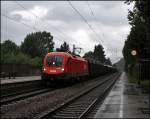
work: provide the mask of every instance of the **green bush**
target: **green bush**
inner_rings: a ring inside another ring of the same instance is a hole
[[[41,66],[42,64],[42,57],[37,57],[37,54],[35,54],[35,56],[31,58],[28,54],[27,56],[27,53],[23,53],[20,49],[20,47],[15,44],[15,43],[10,40],[7,40],[2,43],[0,43],[1,55],[0,53],[1,57],[1,64],[28,64],[34,66]],[[29,49],[32,47],[27,47],[27,49]],[[31,50],[32,53],[35,53],[33,52],[35,51]],[[50,40],[49,42],[51,42]]]
[[[144,92],[149,94],[150,90],[150,81],[148,80],[141,80],[141,85],[143,89]]]
[[[21,52],[19,52],[16,56],[16,62],[19,64],[29,64],[30,58],[30,57],[26,55]]]
[[[16,63],[17,62],[16,59],[15,55],[12,53],[8,54],[5,54],[1,55],[1,63]]]
[[[29,57],[20,52],[21,53],[16,54],[16,55],[12,53],[6,54],[2,54],[1,57],[1,63],[6,63],[17,64],[15,63],[22,64],[28,64],[28,63],[30,59]]]
[[[42,59],[43,58],[37,57],[30,59],[30,64],[34,66],[41,66],[42,64]]]

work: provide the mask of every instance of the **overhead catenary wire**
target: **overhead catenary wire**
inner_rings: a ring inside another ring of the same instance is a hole
[[[19,2],[15,1],[15,3],[21,7],[29,13],[36,17],[37,18],[43,23],[43,22],[40,17],[35,14],[34,13],[30,11],[30,12],[21,4]],[[59,29],[55,27],[48,23],[49,25],[50,26],[58,32],[62,34],[65,38],[69,37],[70,39],[70,37]],[[78,42],[74,39],[72,40],[78,44]],[[66,41],[65,39],[64,41]],[[82,44],[82,43],[81,42],[81,44]]]
[[[14,22],[19,23],[30,29],[32,29],[36,31],[40,31],[40,30],[36,28],[24,23],[20,21],[16,21],[16,20],[8,16],[3,13],[1,13],[2,16]],[[55,39],[60,40],[59,38],[55,37]],[[64,41],[63,40],[63,42],[64,42]]]
[[[33,13],[31,13],[33,12],[28,10],[22,5],[21,5],[24,10],[25,8],[27,12],[29,12],[34,16],[35,16],[36,19],[40,19],[41,21],[40,17]],[[27,24],[23,23],[25,22],[19,21],[18,22],[22,22],[20,23],[24,25],[24,26],[28,25],[26,26],[30,28],[31,27],[31,29],[37,30],[37,28],[35,28]],[[65,41],[61,39],[63,38],[58,38],[58,36],[59,35],[54,35],[55,37],[53,38],[57,38],[60,40]],[[64,33],[62,32],[61,31],[61,30],[57,28],[59,30],[56,30],[60,33]],[[94,13],[90,7],[92,15],[94,15]],[[88,25],[90,25],[89,28],[92,27],[92,28],[94,27],[90,24]],[[15,20],[16,23],[17,21],[18,20],[16,20],[12,18],[14,20]],[[87,21],[87,19],[84,19],[88,22],[86,23],[90,23]],[[20,5],[20,3],[16,1],[16,3],[19,3]],[[84,17],[80,12],[79,13]],[[74,42],[76,41],[75,39]],[[48,24],[50,24],[49,22]],[[93,32],[95,31],[93,28],[94,31]],[[78,11],[79,11],[79,10],[78,9]],[[43,24],[43,21],[42,22]],[[38,25],[37,24],[37,26],[38,26]],[[64,36],[64,35],[63,34],[63,36]],[[66,36],[65,35],[65,37],[66,37]],[[100,38],[100,40],[101,40],[101,39]],[[102,42],[103,42],[103,41],[102,40]],[[69,42],[69,44],[70,44],[70,43]],[[91,29],[91,30],[92,30],[92,29]],[[57,37],[56,37],[56,36],[57,36]]]
[[[17,4],[25,10],[30,13],[41,21],[44,22],[40,19],[41,18],[32,12],[29,12],[25,7],[18,2],[16,1]],[[48,23],[52,28],[53,26],[53,30],[54,29],[58,32],[62,34],[63,36],[68,37],[68,35],[62,32],[62,31]],[[76,39],[75,42],[77,43]]]
[[[14,1],[17,5],[21,7],[25,10],[28,11],[25,7],[18,2],[16,1]],[[34,13],[30,12],[30,14],[34,15],[37,20],[37,17]],[[35,21],[35,26],[36,24],[36,19]]]
[[[30,11],[29,13],[28,9],[23,6],[23,5],[16,1],[14,1],[16,4],[22,8],[27,12],[33,16],[37,19],[38,18],[43,24],[43,22],[39,16],[38,16],[34,13]],[[61,32],[57,30],[59,29],[57,29],[53,27],[53,28],[59,32],[60,34]],[[50,26],[52,27],[51,24]],[[62,39],[64,39],[63,37]],[[64,34],[63,33],[63,35],[64,35]],[[61,35],[61,37],[62,37],[62,36]]]
[[[102,45],[103,43],[103,41],[96,32],[93,28],[88,22],[84,16],[74,7],[72,3],[68,0],[69,5],[73,8],[73,9],[82,19],[88,26],[90,30],[91,30],[95,33],[97,37],[101,42]]]
[[[35,14],[31,12],[30,12],[22,5],[18,2],[16,1],[14,1],[16,4],[25,10],[27,10],[25,11],[31,14],[35,17],[36,17],[36,20],[37,18],[41,21],[40,17],[39,17]],[[62,40],[64,38],[59,38],[55,36],[53,39],[55,39],[59,41],[61,40],[63,43],[65,40]],[[43,23],[43,22],[42,21],[42,23]]]
[[[36,31],[38,29],[36,28],[35,28],[29,25],[19,21],[17,21],[14,19],[8,16],[3,13],[1,13],[2,16],[12,21],[20,24],[25,26],[26,27],[30,29],[32,29]],[[58,41],[62,40],[64,43],[65,41],[61,39],[56,36],[55,35],[55,39],[59,40]],[[73,44],[72,43],[72,45],[73,45]]]
[[[72,3],[68,0],[69,5],[73,8],[73,9],[82,19],[88,26],[90,30],[91,29],[96,35],[98,39],[99,38],[100,39],[102,43],[105,43],[103,41],[97,33],[93,28],[92,25],[90,25],[85,17],[74,7]],[[90,8],[91,12],[95,20],[97,21],[97,20],[91,7]],[[115,52],[116,57],[117,55],[117,53]],[[112,50],[117,50],[115,49],[114,49]],[[113,53],[111,52],[110,52],[111,54]],[[88,5],[89,7],[89,4]],[[104,34],[103,33],[103,35],[104,35]],[[103,45],[104,44],[102,44],[102,45]],[[106,46],[106,48],[107,48],[107,47]]]
[[[87,5],[88,6],[91,13],[95,21],[98,21],[92,8],[89,2],[90,1],[86,1]],[[102,34],[103,39],[104,38],[104,34],[103,32]],[[107,44],[111,45],[108,41]],[[114,50],[115,49],[111,49],[110,51]],[[113,55],[111,51],[110,53],[112,55]],[[102,33],[103,31],[102,30],[101,28]],[[100,28],[100,27],[99,26],[99,28]]]
[[[86,2],[89,9],[93,17],[96,22],[98,21],[93,10],[88,1]],[[103,38],[104,33],[102,36]],[[101,31],[102,31],[102,30],[101,29]]]
[[[2,16],[7,18],[8,19],[13,21],[17,23],[19,23],[31,29],[34,29],[35,31],[39,29],[36,28],[31,26],[20,21],[16,21],[16,20],[10,17],[3,13],[1,13]]]

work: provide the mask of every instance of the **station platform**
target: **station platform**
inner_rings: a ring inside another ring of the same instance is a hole
[[[12,79],[6,78],[2,78],[0,79],[1,85],[4,84],[13,83],[22,82],[31,81],[40,80],[41,78],[41,76],[27,76],[25,77],[15,77],[15,79],[10,78]]]
[[[137,85],[129,83],[127,77],[125,73],[123,72],[120,77],[119,79],[113,87],[112,89],[106,98],[103,103],[97,111],[94,117],[95,118],[145,118],[150,118],[149,115],[150,108],[149,105],[149,95],[143,94],[142,95],[142,91],[137,86]]]

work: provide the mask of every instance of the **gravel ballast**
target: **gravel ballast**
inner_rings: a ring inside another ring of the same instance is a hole
[[[1,118],[35,118],[39,116],[37,115],[40,115],[48,110],[51,110],[62,104],[64,101],[74,96],[88,88],[92,87],[97,84],[100,80],[104,80],[109,77],[112,77],[112,75],[110,76],[97,78],[93,80],[89,80],[81,83],[76,84],[72,86],[63,88],[57,89],[51,92],[49,92],[39,95],[25,99],[20,101],[14,102],[12,104],[4,105],[1,108]]]

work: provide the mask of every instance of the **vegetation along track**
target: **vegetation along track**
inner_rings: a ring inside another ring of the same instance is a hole
[[[40,88],[42,89],[38,89],[33,91],[33,90],[29,92],[25,92],[21,94],[16,93],[16,94],[5,96],[4,95],[2,99],[1,97],[1,105],[5,105],[12,102],[17,101],[30,97],[41,94],[54,90],[53,88]]]
[[[101,83],[90,89],[89,89],[83,93],[76,96],[69,100],[65,103],[61,105],[57,108],[50,112],[38,118],[42,119],[59,118],[85,118],[90,111],[90,110],[94,108],[97,103],[102,102],[102,101],[107,93],[111,88],[120,74],[116,74],[114,77],[114,75],[109,78],[106,80],[101,82]]]

